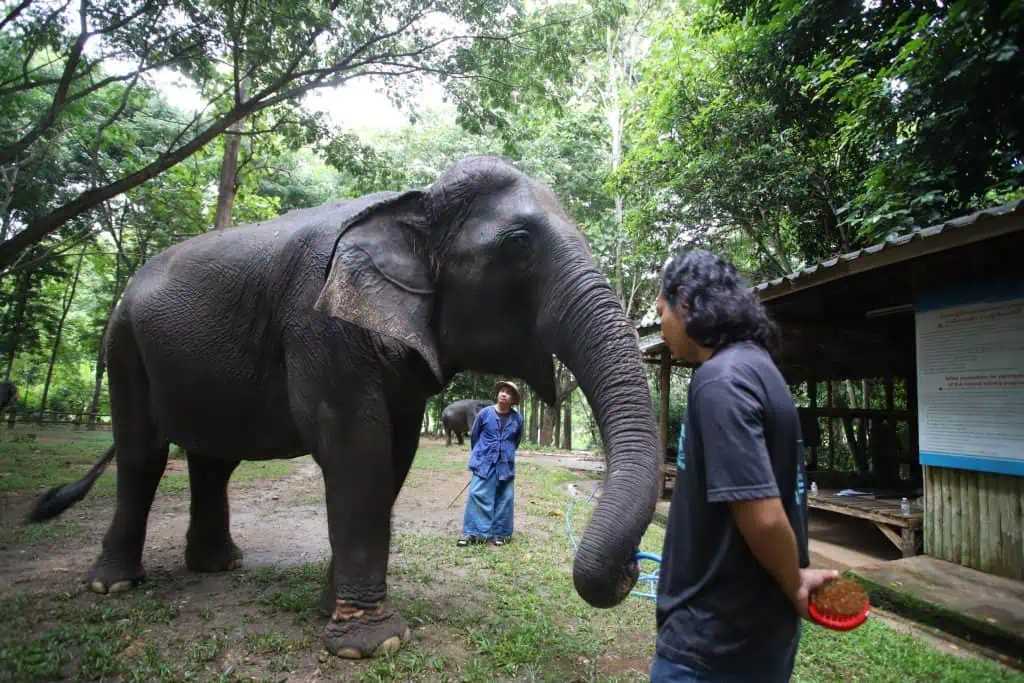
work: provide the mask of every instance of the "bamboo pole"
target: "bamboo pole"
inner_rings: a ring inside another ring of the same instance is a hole
[[[923,550],[924,554],[934,556],[933,538],[934,536],[934,505],[932,505],[934,468],[929,466],[922,466],[923,472],[924,502],[922,526],[923,542]]]
[[[991,533],[990,506],[990,493],[988,487],[987,474],[978,472],[978,490],[979,502],[978,507],[979,515],[978,534],[979,564],[978,568],[985,572],[990,572],[992,568],[992,557],[990,537]]]
[[[961,517],[960,534],[960,563],[966,566],[971,566],[971,549],[974,539],[970,522],[971,516],[971,511],[968,491],[971,483],[976,477],[977,473],[972,471],[961,471],[959,489]]]
[[[970,515],[968,520],[971,539],[969,546],[969,556],[968,558],[969,566],[976,569],[980,568],[980,537],[979,532],[980,528],[979,517],[979,490],[978,483],[980,473],[975,472],[971,474],[967,491],[967,504]]]
[[[933,522],[935,525],[934,542],[932,546],[935,556],[942,560],[942,524],[946,516],[946,509],[942,502],[942,467],[932,467],[932,505],[935,509],[935,518]]]
[[[1005,569],[1004,576],[1018,580],[1024,578],[1021,565],[1018,559],[1021,555],[1021,525],[1018,517],[1019,505],[1017,499],[1019,492],[1017,477],[1010,475],[1000,475],[1002,495],[1002,519],[1001,523],[1003,547],[1003,565]]]
[[[951,469],[947,471],[949,486],[949,509],[951,513],[950,523],[946,525],[949,529],[949,543],[946,547],[946,553],[949,557],[949,562],[961,563],[961,553],[959,553],[961,529],[961,517],[963,512],[959,506],[959,480],[961,480],[961,470]]]
[[[986,474],[989,492],[989,532],[985,539],[990,546],[991,565],[989,572],[999,574],[1001,569],[1002,548],[1001,511],[1002,498],[1000,486],[999,476],[994,474]]]

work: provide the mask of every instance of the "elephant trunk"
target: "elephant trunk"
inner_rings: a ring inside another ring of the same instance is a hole
[[[651,522],[657,499],[661,457],[655,416],[635,332],[604,277],[591,267],[565,268],[562,273],[577,271],[578,277],[562,277],[554,287],[552,302],[559,309],[550,311],[556,353],[576,377],[595,415],[606,453],[606,471],[602,494],[583,534],[574,560],[573,577],[577,593],[593,607],[610,607],[618,604],[630,593],[640,573],[634,556],[642,537]]]

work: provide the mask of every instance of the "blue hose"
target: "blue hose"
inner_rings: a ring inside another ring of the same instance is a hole
[[[635,587],[630,594],[636,596],[654,600],[657,596],[657,585],[660,570],[661,556],[653,553],[645,552],[637,552],[635,556],[638,563],[643,560],[648,560],[656,563],[660,566],[649,573],[640,573],[636,584],[647,583],[647,591],[639,590]],[[578,545],[572,533],[571,516],[576,500],[574,495],[565,513],[567,533],[574,552],[578,551]],[[596,484],[587,500],[588,503],[592,501],[600,487],[600,484]]]

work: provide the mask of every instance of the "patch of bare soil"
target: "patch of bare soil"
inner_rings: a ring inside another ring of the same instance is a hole
[[[152,634],[136,642],[161,643],[160,650],[190,651],[193,634],[222,634],[228,642],[247,642],[248,650],[220,652],[208,665],[211,676],[230,667],[235,673],[288,681],[336,680],[339,675],[353,676],[374,662],[353,663],[326,656],[319,639],[325,618],[313,607],[322,585],[322,570],[312,572],[308,581],[289,580],[282,588],[259,583],[248,570],[264,567],[273,574],[311,563],[326,562],[330,555],[322,476],[315,462],[299,460],[291,476],[230,490],[231,532],[244,554],[245,572],[198,574],[184,567],[185,536],[189,520],[188,492],[157,496],[150,516],[143,559],[149,581],[125,596],[96,596],[85,590],[84,579],[99,550],[114,507],[113,497],[86,499],[59,518],[79,531],[68,537],[0,548],[0,582],[4,594],[63,593],[76,604],[136,602],[151,596],[173,605],[177,613],[171,624],[151,626]],[[453,614],[473,618],[474,605],[487,604],[483,586],[457,569],[427,580],[414,569],[417,558],[392,550],[390,594],[412,626],[419,651],[454,660],[467,658],[463,639],[453,637],[449,628],[438,623]],[[413,471],[397,502],[392,523],[398,532],[451,534],[453,546],[460,530],[465,497],[460,493],[469,476],[461,471]],[[3,523],[19,523],[26,507],[36,495],[0,497]],[[519,529],[531,524],[525,506],[516,512]],[[186,461],[170,460],[169,467],[187,467]],[[452,453],[452,461],[464,459],[464,454]],[[267,651],[261,655],[260,644],[265,642]]]

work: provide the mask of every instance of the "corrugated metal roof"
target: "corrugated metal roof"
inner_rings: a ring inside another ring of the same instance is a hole
[[[657,348],[663,344],[663,340],[660,334],[639,340],[639,347],[641,354],[646,353],[653,349]]]
[[[952,219],[942,223],[924,228],[915,228],[911,232],[892,236],[878,243],[850,252],[837,255],[784,276],[756,284],[751,288],[759,293],[787,282],[792,283],[821,271],[831,269],[841,263],[848,263],[864,256],[876,254],[885,250],[899,249],[913,243],[976,224],[981,220],[1019,213],[1024,216],[1024,199],[1011,202]],[[650,323],[637,326],[639,336],[643,336],[660,329],[660,319]],[[641,341],[641,352],[645,349]],[[661,341],[660,334],[656,342]],[[652,342],[649,347],[657,345]]]
[[[848,263],[864,256],[876,254],[885,250],[895,249],[939,235],[943,233],[973,225],[983,219],[997,217],[1020,212],[1024,215],[1024,199],[976,212],[972,214],[952,219],[943,223],[923,228],[915,228],[911,232],[893,236],[870,246],[850,252],[837,255],[813,265],[806,267],[782,277],[759,283],[752,288],[760,292],[788,281],[791,283],[822,270],[830,269],[841,263]]]

